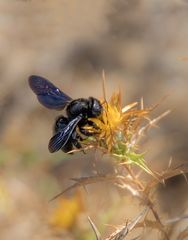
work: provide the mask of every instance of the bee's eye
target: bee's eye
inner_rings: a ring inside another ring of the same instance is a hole
[[[97,100],[96,99],[93,103],[93,105],[92,112],[94,116],[99,116],[100,115],[102,111],[102,107],[99,101]]]

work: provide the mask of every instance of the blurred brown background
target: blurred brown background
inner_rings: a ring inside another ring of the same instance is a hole
[[[168,95],[167,99],[163,101],[153,114],[153,118],[168,109],[173,109],[172,113],[160,122],[160,128],[153,128],[143,143],[143,151],[147,151],[146,157],[150,166],[157,170],[166,169],[171,156],[174,164],[187,161],[187,145],[188,127],[187,123],[188,55],[188,0],[122,0],[118,1],[96,0],[53,0],[0,0],[0,172],[0,192],[2,196],[0,202],[0,239],[6,240],[11,239],[47,239],[94,239],[92,234],[88,235],[91,230],[85,216],[80,217],[81,213],[88,211],[86,215],[91,215],[104,228],[103,223],[121,224],[123,219],[132,216],[131,213],[135,213],[134,206],[124,210],[124,214],[114,221],[104,213],[109,211],[109,199],[121,199],[119,195],[115,189],[96,185],[91,187],[88,195],[82,191],[82,205],[84,210],[80,212],[78,226],[62,227],[60,233],[54,235],[54,230],[46,222],[46,214],[55,202],[49,206],[47,201],[61,189],[70,184],[69,178],[74,177],[87,176],[93,173],[93,153],[72,155],[68,156],[60,152],[51,155],[48,151],[47,146],[52,133],[52,127],[55,118],[59,113],[55,111],[51,111],[40,105],[28,86],[28,77],[33,73],[47,78],[73,98],[93,96],[98,98],[102,97],[102,69],[106,72],[107,92],[108,97],[120,87],[125,104],[139,100],[143,95],[145,106],[155,105],[163,97]],[[102,173],[112,171],[107,162],[103,161],[96,166]],[[175,214],[176,203],[168,210],[164,207],[168,214]],[[101,218],[94,212],[102,207]],[[181,205],[184,209],[184,195]],[[179,183],[179,178],[172,186]],[[80,192],[75,196],[80,198]],[[167,198],[162,195],[162,201]]]

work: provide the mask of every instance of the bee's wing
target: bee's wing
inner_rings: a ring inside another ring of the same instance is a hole
[[[78,123],[82,118],[80,115],[74,119],[69,122],[65,128],[61,130],[57,133],[50,139],[48,147],[50,152],[52,153],[57,151],[64,147],[71,136],[76,127]]]
[[[36,94],[39,101],[43,106],[47,107],[47,108],[60,110],[64,108],[72,99],[72,98],[67,95],[49,81],[46,79],[42,77],[34,75],[33,75],[29,77],[29,85],[35,94]]]

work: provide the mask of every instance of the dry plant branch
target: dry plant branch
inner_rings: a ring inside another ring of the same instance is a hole
[[[96,238],[96,240],[102,240],[101,235],[99,231],[89,216],[88,215],[88,220],[92,228]]]
[[[185,176],[186,173],[188,173],[188,164],[186,163],[182,163],[182,164],[177,166],[173,168],[168,168],[166,172],[165,170],[164,172],[160,174],[159,179],[160,177],[160,182],[155,179],[152,179],[152,180],[148,182],[147,186],[145,188],[144,192],[147,193],[151,190],[149,189],[151,189],[157,185],[161,182],[165,183],[165,181],[172,177],[177,176],[183,174]]]
[[[115,175],[97,175],[95,176],[84,177],[78,178],[72,178],[71,180],[75,181],[76,183],[73,184],[58,194],[56,195],[51,199],[48,201],[52,201],[56,199],[62,195],[66,192],[78,187],[85,187],[86,185],[95,183],[105,181],[114,181],[119,177]]]
[[[148,210],[148,208],[145,208],[142,212],[131,221],[127,224],[121,227],[114,232],[108,237],[104,240],[121,240],[125,239],[125,238],[134,228],[139,221],[147,214]]]

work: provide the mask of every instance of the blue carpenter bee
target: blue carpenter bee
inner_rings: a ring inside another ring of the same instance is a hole
[[[36,95],[40,103],[44,106],[50,109],[62,110],[66,108],[66,117],[62,115],[57,118],[55,122],[54,129],[54,136],[50,139],[48,148],[51,153],[55,152],[61,149],[63,152],[68,152],[74,149],[74,147],[78,149],[82,148],[80,141],[83,140],[81,135],[90,136],[94,134],[87,131],[83,126],[93,126],[93,122],[89,121],[88,117],[89,118],[95,118],[100,116],[103,109],[100,101],[93,97],[76,99],[74,100],[59,89],[48,80],[42,77],[33,75],[29,77],[29,84],[31,88]],[[76,130],[78,127],[78,131]],[[79,132],[82,134],[77,133]]]

